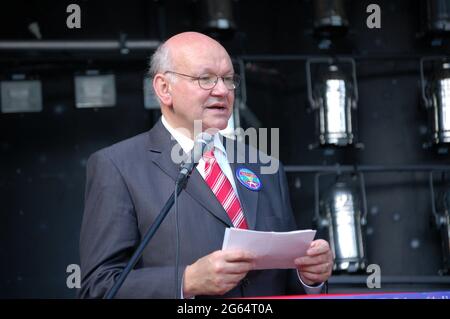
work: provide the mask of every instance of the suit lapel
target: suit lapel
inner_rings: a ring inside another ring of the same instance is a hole
[[[255,229],[256,225],[257,213],[258,200],[259,196],[259,191],[254,191],[247,188],[238,180],[236,175],[236,171],[241,168],[247,168],[251,170],[256,173],[258,168],[256,165],[244,164],[249,162],[246,160],[244,160],[248,154],[245,154],[248,149],[247,147],[237,147],[237,143],[233,141],[227,140],[228,141],[223,143],[225,147],[232,145],[234,152],[227,151],[228,161],[229,161],[236,187],[240,202],[249,227],[249,229]]]
[[[196,200],[211,213],[214,215],[228,226],[233,227],[232,223],[227,213],[205,181],[196,168],[191,175],[190,179],[187,184],[186,188],[186,192],[190,194]]]
[[[249,229],[255,229],[256,224],[257,210],[258,199],[259,195],[259,191],[253,191],[249,189],[242,185],[240,181],[236,177],[235,173],[237,169],[242,168],[247,168],[249,167],[241,164],[236,164],[232,163],[234,164],[230,164],[233,172],[233,176],[238,194],[241,205],[248,223]]]
[[[160,120],[159,120],[149,132],[149,150],[151,155],[152,161],[174,181],[174,187],[175,185],[175,181],[178,175],[179,168],[179,164],[174,163],[171,157],[171,153],[172,149],[177,143],[171,136]],[[198,169],[194,169],[187,183],[185,190],[186,192],[209,212],[224,223],[231,227],[232,225],[231,221],[224,209],[218,201],[213,193],[197,170]]]

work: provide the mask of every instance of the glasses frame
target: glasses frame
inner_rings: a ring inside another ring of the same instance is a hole
[[[205,90],[212,90],[217,84],[219,80],[219,78],[221,78],[226,88],[231,91],[235,90],[239,87],[240,81],[240,76],[237,74],[232,74],[234,87],[233,88],[229,88],[225,82],[225,78],[231,77],[229,76],[219,76],[215,74],[205,74],[201,76],[194,76],[177,72],[173,71],[166,71],[162,74],[168,74],[168,73],[187,77],[197,81],[199,87]],[[200,84],[200,80],[207,75],[210,76],[215,76],[216,78],[212,87],[205,88]]]

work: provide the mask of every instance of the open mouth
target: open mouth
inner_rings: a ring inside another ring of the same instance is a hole
[[[214,106],[208,106],[207,109],[219,110],[224,111],[228,109],[224,106],[216,105],[212,105]]]

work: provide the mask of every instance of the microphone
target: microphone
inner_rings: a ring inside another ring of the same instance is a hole
[[[203,133],[198,134],[194,142],[194,146],[192,150],[188,156],[187,160],[181,164],[179,174],[177,178],[177,183],[181,185],[185,181],[204,154],[210,147],[214,137],[210,134],[205,132],[201,132]]]
[[[180,190],[184,188],[191,173],[195,166],[196,166],[206,150],[210,148],[213,137],[207,133],[203,132],[196,136],[194,143],[194,146],[185,162],[181,164],[179,173],[175,185],[174,195],[175,213],[175,223],[176,243],[175,262],[174,273],[175,285],[174,283],[175,291],[174,297],[178,299],[180,295],[181,289],[179,286],[179,281],[178,277],[179,269],[180,241],[179,228],[178,205],[178,197]]]
[[[180,166],[180,171],[175,186],[175,190],[165,204],[151,226],[144,235],[139,245],[136,249],[118,278],[106,293],[105,298],[108,299],[113,299],[122,285],[128,275],[140,259],[143,253],[145,248],[156,232],[174,204],[175,204],[176,224],[176,261],[174,269],[175,269],[175,289],[178,290],[178,276],[179,251],[178,211],[177,198],[181,191],[184,187],[192,171],[204,153],[210,146],[214,136],[204,132],[198,135],[195,140],[193,149],[190,154],[189,158]],[[175,296],[178,297],[178,292],[177,290]]]

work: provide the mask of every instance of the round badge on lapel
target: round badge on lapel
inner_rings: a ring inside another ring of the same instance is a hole
[[[259,178],[255,173],[250,170],[246,168],[240,168],[236,170],[236,174],[237,178],[240,182],[243,185],[247,188],[253,191],[258,191],[262,188],[262,184]]]

